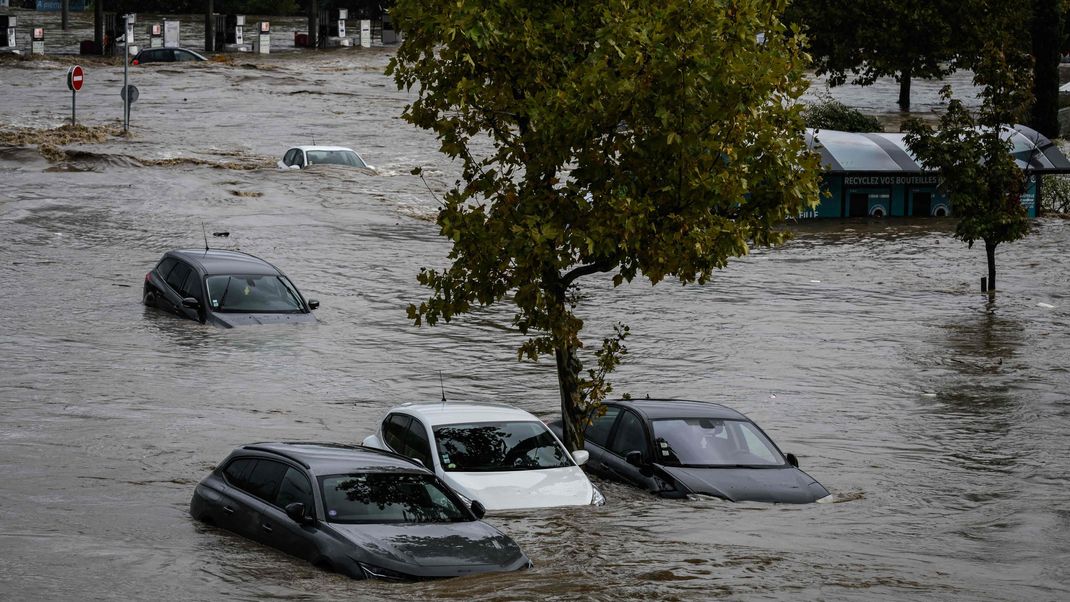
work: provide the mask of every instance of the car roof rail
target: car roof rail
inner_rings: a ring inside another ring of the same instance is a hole
[[[259,451],[274,454],[286,458],[299,464],[307,469],[311,468],[309,464],[303,460],[291,454],[284,451],[255,444],[243,446],[243,449],[253,451]]]
[[[434,471],[431,467],[424,465],[422,461],[412,458],[391,450],[366,446],[362,444],[356,447],[357,448],[404,460],[414,465],[424,469]]]

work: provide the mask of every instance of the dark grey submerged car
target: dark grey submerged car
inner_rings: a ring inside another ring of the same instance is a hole
[[[586,468],[607,477],[635,485],[667,497],[675,497],[692,493],[709,495],[732,501],[749,501],[783,503],[806,503],[818,501],[830,495],[824,487],[799,468],[795,455],[783,453],[758,426],[741,413],[720,404],[696,401],[643,399],[606,402],[606,414],[595,419],[585,432],[585,449],[591,453]],[[560,433],[561,425],[559,421],[550,426]]]
[[[382,450],[331,444],[303,443],[256,443],[237,448],[196,487],[189,509],[194,518],[232,531],[353,578],[411,579],[461,576],[476,573],[511,571],[530,567],[528,559],[513,540],[482,520],[483,508],[477,501],[468,508],[441,480],[413,460]]]
[[[154,269],[146,274],[143,295],[145,305],[159,308],[196,321],[229,327],[246,324],[283,323],[314,323],[317,319],[310,313],[320,305],[316,300],[305,300],[290,280],[276,267],[264,260],[241,252],[222,250],[175,250],[165,253]]]

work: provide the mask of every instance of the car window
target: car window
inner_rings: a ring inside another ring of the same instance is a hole
[[[181,292],[184,297],[193,297],[200,298],[200,287],[197,281],[197,272],[194,270],[190,270],[189,274],[184,283]]]
[[[640,451],[643,455],[644,460],[649,458],[644,430],[641,419],[632,412],[626,410],[621,417],[612,440],[611,450],[618,455],[623,456],[632,451]]]
[[[606,447],[611,429],[621,409],[615,406],[606,406],[605,414],[595,418],[585,431],[585,441],[591,442],[602,447]]]
[[[448,472],[507,471],[532,470],[567,467],[573,465],[567,454],[542,422],[528,421],[468,423],[438,425],[433,428],[438,456],[444,470]]]
[[[433,475],[404,473],[366,473],[320,477],[326,520],[333,523],[431,523],[471,521],[471,517],[466,513]]]
[[[166,279],[171,269],[176,265],[177,261],[176,259],[168,257],[159,262],[156,268],[156,271],[160,278],[167,280]]]
[[[414,418],[411,421],[407,430],[406,443],[404,455],[407,457],[415,458],[419,460],[429,469],[433,467],[428,436],[424,426],[418,419]]]
[[[231,461],[224,470],[224,478],[229,484],[245,490],[248,486],[248,476],[257,460],[250,458],[242,458]]]
[[[269,460],[259,459],[248,477],[246,484],[242,489],[255,496],[266,501],[275,500],[275,494],[286,471],[289,467],[282,463]]]
[[[292,467],[288,467],[283,478],[276,496],[275,505],[283,508],[292,503],[300,503],[304,504],[307,512],[311,512],[313,505],[313,498],[310,481],[303,473]]]
[[[214,311],[221,312],[256,313],[295,313],[304,311],[303,304],[296,290],[289,281],[282,277],[271,275],[214,275],[208,277],[207,284],[210,295],[209,301]]]
[[[383,429],[384,441],[389,448],[398,453],[402,453],[404,449],[404,442],[405,436],[411,417],[401,414],[391,414],[384,422]]]
[[[771,466],[784,465],[785,461],[770,441],[750,422],[739,420],[728,420],[708,418],[675,418],[653,420],[654,435],[657,448],[658,462],[666,464],[701,466]]]
[[[297,151],[296,149],[290,149],[285,155],[283,161],[284,165],[294,165]]]
[[[166,279],[167,284],[178,293],[181,294],[186,280],[193,268],[183,262],[179,261],[170,272]]]
[[[305,165],[305,154],[303,150],[298,149],[294,156],[294,165],[303,166]]]
[[[197,60],[196,56],[189,52],[180,50],[174,50],[174,60],[179,61],[190,61]]]
[[[308,164],[328,164],[341,165],[355,167],[367,167],[364,163],[353,151],[333,150],[311,150],[307,152]]]

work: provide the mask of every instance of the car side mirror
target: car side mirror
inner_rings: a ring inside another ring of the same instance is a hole
[[[789,464],[797,469],[799,467],[799,463],[797,457],[791,453],[786,453],[786,459]]]
[[[314,523],[316,521],[313,517],[306,515],[306,511],[304,503],[298,502],[288,504],[285,508],[285,511],[288,517],[298,524],[305,525]]]
[[[309,299],[307,302],[308,306],[310,310],[315,310],[319,308],[320,304],[318,300],[313,299]]]
[[[578,466],[582,466],[588,461],[590,457],[590,453],[585,450],[577,450],[572,452],[572,456],[575,462]]]
[[[641,467],[643,466],[643,462],[642,453],[639,451],[631,451],[626,453],[625,457],[625,461],[632,466]]]
[[[200,310],[201,304],[196,298],[192,297],[187,297],[182,299],[182,306],[189,309]]]
[[[473,500],[470,505],[470,509],[473,514],[477,519],[481,519],[485,516],[486,512],[485,506],[481,502],[477,500]]]

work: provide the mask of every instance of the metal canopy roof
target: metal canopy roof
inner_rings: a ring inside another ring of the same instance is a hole
[[[836,174],[859,173],[926,173],[925,167],[918,162],[905,143],[905,133],[855,133],[830,130],[806,129],[807,144],[820,153],[823,166],[827,173]],[[1034,173],[1070,173],[1070,160],[1047,138],[1027,126],[1017,125],[1004,129],[1004,137],[1013,144],[1012,152],[1019,167]]]

